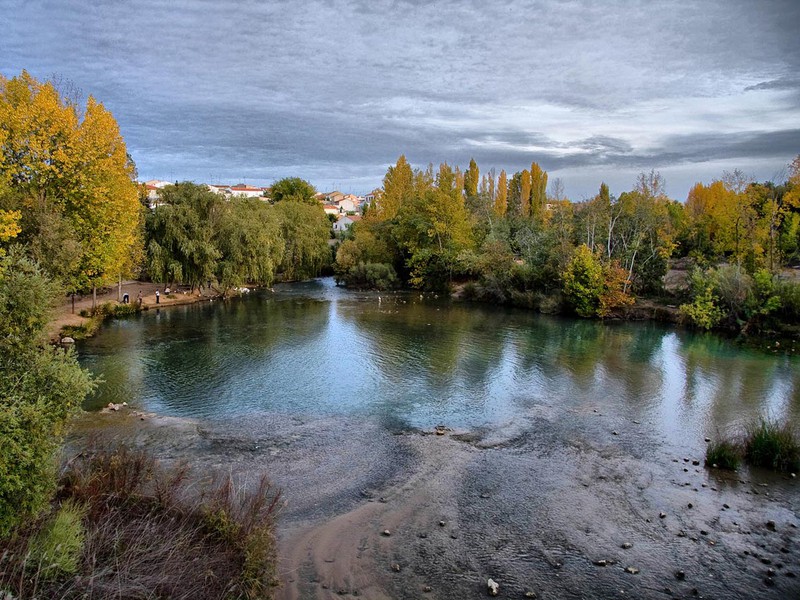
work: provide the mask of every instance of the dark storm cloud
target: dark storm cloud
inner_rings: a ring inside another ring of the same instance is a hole
[[[41,79],[57,74],[104,102],[117,118],[142,177],[269,180],[286,175],[305,175],[323,188],[333,183],[361,192],[378,185],[386,166],[404,152],[417,165],[446,160],[464,165],[473,156],[484,170],[493,166],[514,172],[535,160],[548,170],[562,172],[568,186],[579,169],[669,168],[696,164],[699,180],[719,175],[715,161],[741,159],[742,163],[783,165],[800,150],[796,133],[800,126],[800,36],[796,35],[800,3],[790,1],[744,2],[675,0],[667,2],[518,1],[492,6],[478,0],[445,2],[378,0],[284,2],[196,0],[119,2],[31,1],[0,0],[0,72],[10,77],[25,68]]]

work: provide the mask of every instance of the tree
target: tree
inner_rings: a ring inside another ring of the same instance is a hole
[[[44,508],[55,490],[56,478],[55,452],[60,445],[68,419],[79,406],[93,385],[88,374],[80,368],[73,353],[53,348],[43,342],[43,332],[55,288],[31,260],[14,250],[0,258],[0,397],[0,537],[6,536],[13,527]]]
[[[42,267],[60,278],[69,290],[94,288],[114,279],[129,266],[132,249],[138,244],[140,204],[133,179],[135,171],[113,116],[91,96],[82,111],[75,101],[61,97],[51,82],[41,84],[24,71],[20,76],[9,80],[0,77],[0,200],[5,207],[21,210],[23,230],[19,241],[29,244],[44,262]]]
[[[267,285],[271,284],[281,263],[285,246],[278,215],[273,208],[261,200],[253,198],[234,198],[225,204],[215,236],[216,244],[219,255],[214,274],[224,294],[230,289],[249,283],[260,285]]]
[[[497,185],[494,206],[495,213],[499,216],[504,216],[507,212],[507,201],[508,187],[507,176],[505,170],[501,170],[498,180]]]
[[[478,186],[480,179],[478,166],[474,159],[471,158],[468,169],[464,176],[464,190],[467,198],[475,197],[478,193]]]
[[[331,253],[328,243],[331,226],[320,204],[313,205],[297,202],[281,202],[274,206],[280,227],[281,236],[285,242],[281,267],[285,279],[294,280],[317,276],[323,268],[330,263]]]
[[[633,300],[627,292],[626,273],[615,263],[603,264],[599,256],[591,251],[585,244],[577,248],[573,257],[563,272],[563,290],[565,298],[576,314],[583,317],[608,316],[614,309],[631,304]]]
[[[530,213],[532,217],[541,219],[544,213],[547,201],[546,190],[547,188],[548,174],[534,161],[531,166],[531,190]]]
[[[290,201],[303,202],[309,204],[318,204],[315,196],[317,192],[315,188],[309,182],[297,177],[290,177],[281,179],[273,183],[270,195],[272,202]]]
[[[205,187],[188,182],[164,187],[160,192],[160,202],[147,219],[148,254],[148,271],[154,281],[172,283],[178,282],[190,284],[193,289],[214,278],[221,253],[217,245],[218,229],[225,207],[225,200]]]
[[[401,155],[398,159],[396,165],[389,167],[383,181],[383,190],[377,208],[377,218],[381,220],[391,220],[396,216],[403,202],[409,199],[414,194],[414,174],[405,156]]]

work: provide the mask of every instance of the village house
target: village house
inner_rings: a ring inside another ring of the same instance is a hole
[[[350,228],[352,224],[361,220],[361,217],[358,215],[342,215],[333,225],[334,232],[342,232]]]

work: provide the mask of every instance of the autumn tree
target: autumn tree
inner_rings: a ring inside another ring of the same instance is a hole
[[[114,280],[130,267],[131,252],[138,243],[140,205],[133,179],[135,171],[115,120],[102,104],[90,97],[83,109],[75,101],[61,97],[52,83],[40,83],[24,71],[20,76],[8,80],[0,78],[0,183],[1,202],[4,207],[20,210],[22,215],[22,230],[20,241],[27,244],[46,270],[59,278],[71,290],[94,288]]]
[[[479,169],[474,159],[470,160],[468,171],[464,175],[464,188],[465,194],[468,198],[477,196],[478,192],[478,187],[480,180]]]
[[[533,162],[530,169],[531,184],[530,215],[535,218],[541,219],[544,213],[547,200],[546,192],[547,188],[548,176],[547,172],[542,169],[538,163]]]
[[[494,210],[497,215],[502,217],[506,215],[508,206],[507,200],[508,196],[508,185],[507,176],[505,170],[501,170],[498,178],[494,203]]]

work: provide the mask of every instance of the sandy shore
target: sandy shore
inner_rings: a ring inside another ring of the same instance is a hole
[[[795,478],[759,471],[724,472],[702,467],[704,446],[688,444],[680,449],[649,438],[645,425],[615,420],[596,411],[565,414],[545,408],[528,421],[480,431],[392,431],[376,420],[266,414],[218,424],[152,417],[142,420],[127,414],[87,415],[76,435],[78,440],[99,429],[142,443],[166,461],[188,459],[199,473],[226,472],[253,477],[264,471],[282,490],[287,503],[278,522],[281,585],[276,596],[282,599],[327,599],[351,597],[374,599],[436,598],[449,600],[485,597],[488,577],[499,583],[501,598],[670,598],[787,598],[800,596],[800,499]]]

